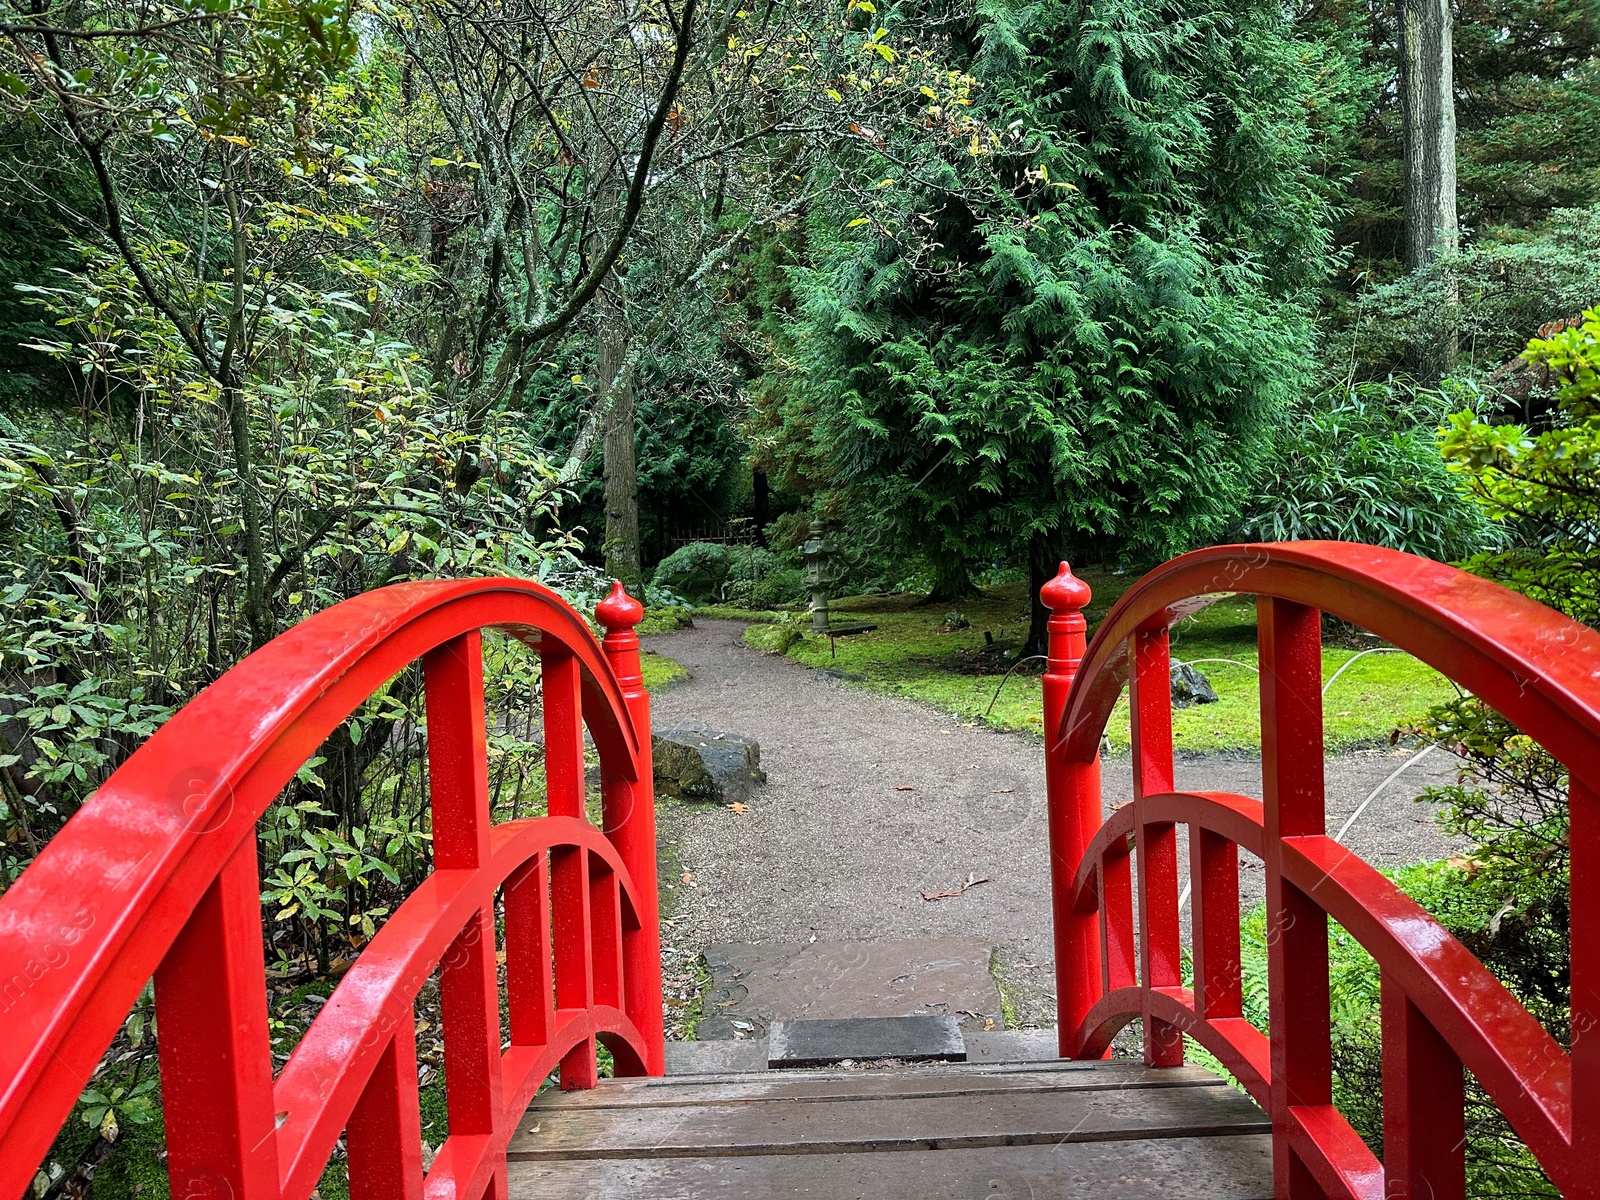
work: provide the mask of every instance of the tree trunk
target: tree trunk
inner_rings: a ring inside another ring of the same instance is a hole
[[[982,594],[973,581],[966,560],[954,556],[940,555],[934,560],[934,586],[920,605],[934,605],[979,599]]]
[[[768,477],[765,471],[757,469],[752,471],[754,514],[757,542],[763,548],[768,548],[766,527],[770,522],[770,490]]]
[[[1405,193],[1404,224],[1406,264],[1414,272],[1457,249],[1457,182],[1451,0],[1399,0],[1400,36],[1399,86],[1403,129],[1403,160]],[[1421,381],[1432,383],[1454,368],[1457,346],[1457,282],[1446,279],[1446,292],[1436,329],[1411,349],[1412,368]]]
[[[1050,612],[1041,599],[1041,589],[1057,574],[1060,560],[1055,540],[1042,535],[1035,535],[1029,542],[1029,586],[1030,624],[1028,639],[1019,653],[1019,658],[1046,654],[1048,646],[1048,623]]]
[[[614,273],[598,297],[599,341],[597,368],[600,386],[605,392],[614,388],[602,442],[605,521],[604,555],[606,571],[636,595],[640,594],[642,582],[640,559],[637,467],[635,453],[635,407],[631,374],[623,371],[628,345],[627,315],[620,297],[620,281]]]

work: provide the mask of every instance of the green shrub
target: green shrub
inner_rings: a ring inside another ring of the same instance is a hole
[[[696,603],[723,602],[745,609],[766,609],[796,601],[803,593],[803,577],[800,570],[785,563],[782,557],[766,549],[750,546],[725,546],[712,543],[690,543],[661,561],[652,577],[652,586],[668,589]]]
[[[666,588],[692,601],[719,600],[729,574],[729,560],[728,547],[712,543],[697,543],[684,545],[662,560],[655,569],[651,582],[654,586]]]
[[[1247,540],[1333,539],[1373,543],[1446,561],[1459,561],[1498,543],[1498,531],[1440,455],[1435,435],[1445,415],[1445,399],[1437,393],[1418,392],[1409,397],[1394,384],[1360,384],[1310,399],[1289,412],[1273,432],[1271,449],[1257,472],[1238,532]]]

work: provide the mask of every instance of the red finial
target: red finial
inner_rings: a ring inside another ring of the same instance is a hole
[[[627,593],[620,581],[614,580],[610,594],[596,606],[595,617],[601,625],[611,632],[631,630],[644,616],[644,606]]]
[[[1069,563],[1062,561],[1058,575],[1043,586],[1040,593],[1043,604],[1055,613],[1080,611],[1089,604],[1092,594],[1088,585],[1072,574]]]

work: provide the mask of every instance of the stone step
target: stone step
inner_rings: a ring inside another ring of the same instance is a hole
[[[966,1051],[961,1029],[953,1018],[946,1016],[907,1016],[897,1017],[773,1021],[768,1031],[768,1064],[771,1069],[817,1067],[850,1061],[892,1059],[906,1061],[966,1061]]]
[[[779,1049],[771,1049],[777,1039],[771,1036],[736,1040],[670,1041],[666,1044],[666,1073],[670,1076],[722,1075],[765,1071],[772,1067],[811,1066],[853,1059],[908,1058],[999,1064],[1052,1062],[1058,1059],[1057,1035],[1054,1028],[982,1031],[954,1029],[960,1044],[960,1054],[937,1048],[932,1037],[949,1039],[949,1018],[906,1018],[902,1020],[935,1022],[928,1047],[908,1049],[903,1043],[890,1040],[900,1033],[874,1033],[872,1025],[880,1020],[893,1023],[898,1019],[860,1018],[849,1022],[775,1022],[772,1029],[784,1028],[785,1036]],[[849,1025],[867,1042],[833,1043],[801,1056],[795,1049],[811,1027]]]
[[[772,1021],[922,1016],[950,1017],[968,1030],[1001,1027],[1001,996],[989,969],[993,947],[983,939],[953,936],[894,940],[756,944],[730,943],[708,947],[704,956],[712,978],[704,996],[697,1038],[702,1041],[763,1037]]]

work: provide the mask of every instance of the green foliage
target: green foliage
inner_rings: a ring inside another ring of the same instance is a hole
[[[1457,332],[1460,348],[1459,372],[1471,378],[1488,377],[1489,388],[1516,385],[1517,358],[1531,332],[1550,322],[1569,319],[1600,298],[1600,204],[1586,208],[1558,210],[1532,227],[1488,229],[1455,255],[1442,256],[1422,270],[1366,290],[1344,306],[1329,334],[1329,371],[1344,380],[1384,377],[1403,366],[1409,346],[1438,337],[1446,320]],[[1517,399],[1528,401],[1525,374]]]
[[[802,575],[798,569],[785,565],[778,555],[758,547],[709,543],[691,543],[680,548],[659,563],[652,578],[652,586],[666,588],[695,602],[723,602],[742,609],[765,609],[799,600],[802,589]]]
[[[1595,53],[1600,46],[1600,21],[1590,0],[1462,0],[1452,5],[1460,218],[1467,235],[1534,228],[1558,209],[1586,207],[1600,201],[1600,90]],[[1348,215],[1340,234],[1382,283],[1399,269],[1403,197],[1398,90],[1395,86],[1398,26],[1395,7],[1325,0],[1310,9],[1310,25],[1339,68],[1330,78],[1335,104],[1359,117],[1355,137],[1329,139],[1324,170]]]
[[[810,667],[839,669],[862,675],[864,688],[908,697],[965,720],[1035,736],[1043,733],[1041,679],[1025,666],[1006,676],[1015,650],[1029,632],[1026,611],[1019,601],[1026,586],[1016,581],[982,589],[978,598],[961,603],[969,628],[944,629],[944,608],[919,605],[915,595],[882,595],[849,598],[829,605],[838,616],[868,620],[878,627],[872,632],[838,639],[804,638],[787,649],[790,657]],[[1186,753],[1247,752],[1259,750],[1260,720],[1255,605],[1249,597],[1220,600],[1173,628],[1173,658],[1197,663],[1219,693],[1219,701],[1174,712],[1174,743]],[[1404,653],[1367,654],[1341,673],[1326,696],[1325,737],[1330,750],[1387,744],[1396,728],[1411,728],[1435,705],[1456,694],[1450,683],[1428,666]],[[1137,576],[1096,571],[1079,564],[1076,572],[1092,586],[1091,629]],[[1111,747],[1122,752],[1130,743],[1128,709],[1125,701],[1114,708],[1106,730]],[[1330,680],[1357,652],[1331,644],[1323,650],[1323,677]],[[773,636],[749,630],[745,641],[764,648]]]
[[[1216,535],[1232,516],[1259,430],[1299,392],[1311,339],[1306,300],[1328,264],[1327,213],[1309,179],[1298,88],[1300,48],[1274,6],[1184,9],[1158,3],[984,7],[976,39],[976,108],[993,136],[973,139],[966,156],[914,187],[885,188],[869,217],[841,222],[836,208],[818,209],[804,231],[806,263],[785,273],[792,310],[779,333],[779,357],[758,398],[757,439],[771,434],[773,457],[822,510],[862,526],[883,525],[900,555],[971,566],[997,555],[1048,557],[1049,547],[1120,545],[1155,557]],[[927,227],[934,245],[913,255],[900,234]]]
[[[1373,543],[1445,561],[1461,560],[1495,542],[1499,532],[1440,458],[1436,435],[1448,399],[1435,393],[1407,393],[1393,382],[1363,384],[1309,398],[1286,411],[1273,432],[1271,446],[1255,475],[1240,531],[1246,540],[1332,539]]]
[[[1526,359],[1550,372],[1558,384],[1557,399],[1576,412],[1592,413],[1600,404],[1591,404],[1600,394],[1600,306],[1583,312],[1582,321],[1548,337],[1532,339],[1524,353]]]
[[[1559,389],[1559,405],[1536,429],[1522,424],[1494,424],[1470,410],[1453,414],[1441,434],[1441,450],[1451,469],[1462,474],[1489,516],[1515,535],[1511,546],[1473,558],[1471,568],[1590,624],[1600,621],[1600,561],[1591,532],[1600,514],[1600,413],[1591,401],[1600,360],[1600,338],[1592,310],[1576,328],[1530,343],[1526,357],[1549,368]]]

